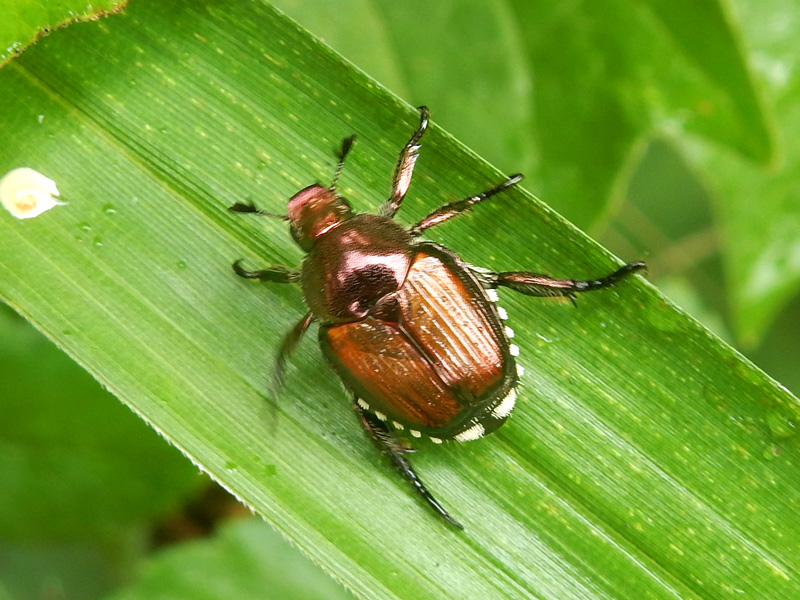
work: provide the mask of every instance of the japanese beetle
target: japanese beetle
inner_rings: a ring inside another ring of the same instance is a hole
[[[319,342],[324,356],[352,395],[354,408],[367,432],[402,474],[441,517],[456,527],[462,528],[427,490],[405,456],[412,450],[396,436],[398,430],[417,438],[425,435],[438,444],[445,440],[469,441],[479,438],[502,426],[515,406],[520,368],[515,361],[519,348],[510,342],[514,332],[504,324],[508,314],[496,304],[498,286],[532,296],[562,296],[573,300],[576,293],[603,289],[644,268],[644,262],[629,263],[603,278],[584,281],[560,279],[529,272],[492,272],[464,263],[457,254],[438,244],[416,240],[427,229],[440,224],[520,182],[522,175],[516,174],[483,193],[441,206],[408,230],[392,220],[408,190],[429,115],[426,107],[420,107],[421,123],[399,155],[393,178],[391,196],[380,207],[377,214],[354,214],[348,202],[336,193],[336,182],[356,136],[344,139],[333,181],[327,188],[315,183],[294,195],[288,202],[288,217],[258,210],[251,204],[236,203],[229,210],[287,219],[292,237],[307,254],[299,271],[277,266],[255,271],[244,270],[239,259],[232,268],[240,277],[275,283],[300,283],[309,310],[282,341],[276,360],[275,377],[278,389],[282,383],[286,360],[313,321],[319,321]]]

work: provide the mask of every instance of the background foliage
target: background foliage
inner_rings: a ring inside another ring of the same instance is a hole
[[[296,317],[297,295],[288,290],[255,290],[226,279],[226,265],[237,256],[295,264],[300,257],[279,225],[236,221],[223,208],[246,196],[274,210],[297,188],[328,176],[337,139],[356,130],[360,137],[342,184],[359,209],[369,210],[385,191],[392,162],[415,120],[414,113],[261,4],[140,2],[118,15],[55,32],[0,71],[0,97],[5,98],[0,172],[25,164],[56,178],[71,203],[27,224],[0,214],[0,294],[196,461],[252,504],[338,578],[367,597],[437,597],[472,586],[490,596],[780,598],[797,592],[796,455],[797,403],[641,286],[581,302],[577,314],[555,306],[544,317],[524,301],[509,299],[530,362],[528,386],[549,402],[529,402],[491,444],[420,453],[420,464],[472,532],[463,540],[438,526],[373,458],[331,382],[318,382],[319,357],[309,342],[299,354],[275,437],[270,439],[262,393],[270,344]],[[505,172],[524,171],[527,187],[627,260],[647,258],[653,281],[678,303],[796,391],[799,231],[795,123],[798,8],[788,0],[672,3],[633,1],[553,3],[458,1],[429,4],[355,0],[336,4],[282,1],[279,7],[412,105],[429,104],[436,123]],[[290,552],[255,521],[226,525],[208,540],[181,545],[140,562],[177,522],[195,534],[209,531],[183,514],[207,485],[184,460],[8,309],[0,322],[0,598],[94,598],[128,581],[117,597],[257,597],[268,586],[281,598],[345,593],[295,559],[275,575],[264,568]],[[521,194],[435,235],[481,265],[532,267],[575,276],[609,267],[608,257]],[[447,199],[473,192],[499,176],[436,129],[427,141],[405,223]],[[9,59],[42,30],[119,8],[5,1],[0,7],[1,58]]]

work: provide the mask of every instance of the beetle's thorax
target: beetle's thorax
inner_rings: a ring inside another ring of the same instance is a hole
[[[303,264],[302,283],[304,294],[310,309],[316,318],[323,322],[344,322],[360,320],[367,316],[380,301],[400,288],[405,280],[411,263],[410,236],[403,228],[388,218],[369,214],[360,214],[344,220],[317,237]]]

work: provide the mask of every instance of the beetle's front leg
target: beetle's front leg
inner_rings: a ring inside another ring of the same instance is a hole
[[[389,430],[385,423],[369,412],[364,410],[358,403],[354,401],[354,408],[359,416],[364,427],[381,450],[389,456],[393,465],[400,473],[437,513],[453,526],[459,529],[463,529],[462,525],[452,517],[448,513],[436,499],[432,496],[416,473],[405,455],[413,450],[404,446],[391,430]]]
[[[274,266],[267,269],[253,271],[249,271],[242,268],[241,264],[244,259],[239,259],[232,264],[232,268],[237,275],[243,278],[250,279],[255,279],[263,282],[280,283],[294,283],[299,281],[301,276],[301,272],[297,270],[290,270],[282,266]]]
[[[380,206],[379,215],[391,218],[397,213],[410,185],[415,165],[420,147],[419,142],[428,125],[429,112],[426,106],[420,106],[420,125],[401,152],[394,171],[391,197]]]
[[[529,272],[506,272],[494,273],[476,269],[475,274],[488,288],[507,287],[517,292],[531,296],[546,297],[561,296],[573,299],[576,293],[593,291],[613,286],[622,280],[637,272],[645,269],[646,265],[642,262],[635,262],[626,265],[604,277],[592,280],[573,280],[552,278],[546,275]]]

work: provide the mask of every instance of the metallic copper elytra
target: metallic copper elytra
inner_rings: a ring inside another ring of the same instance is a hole
[[[299,272],[278,266],[256,271],[245,271],[238,260],[232,267],[240,277],[275,283],[300,283],[309,311],[283,339],[276,359],[275,380],[279,389],[282,384],[286,360],[313,321],[320,321],[319,340],[323,354],[353,396],[353,406],[366,430],[407,480],[438,514],[456,527],[461,527],[427,490],[405,456],[411,449],[398,439],[391,426],[414,437],[428,436],[437,443],[449,439],[468,441],[477,439],[503,425],[517,402],[517,381],[522,369],[515,363],[520,348],[509,341],[514,332],[503,323],[508,314],[495,304],[498,286],[532,296],[562,296],[573,300],[576,293],[603,289],[644,268],[644,263],[631,263],[600,279],[581,281],[561,279],[524,271],[494,273],[465,264],[454,252],[436,244],[416,240],[426,230],[445,222],[518,183],[523,177],[515,174],[488,191],[439,207],[407,230],[392,220],[408,191],[420,147],[419,142],[428,125],[428,110],[422,106],[420,125],[401,152],[394,172],[391,195],[381,206],[377,215],[354,214],[348,202],[336,193],[336,183],[355,136],[343,140],[336,173],[329,189],[315,183],[291,197],[286,217],[258,210],[251,204],[236,203],[230,210],[289,220],[291,236],[308,253]]]
[[[515,369],[514,360],[504,360],[503,348],[506,343],[503,333],[497,325],[499,320],[490,302],[475,300],[482,297],[483,291],[474,276],[465,269],[455,270],[456,257],[432,244],[418,244],[427,252],[419,252],[403,287],[399,292],[400,312],[408,334],[416,340],[436,370],[439,377],[461,397],[473,404],[475,398],[492,394],[504,375]],[[442,260],[442,256],[450,260],[450,266]]]
[[[491,302],[476,302],[474,297],[483,298],[482,287],[471,273],[453,270],[460,261],[454,254],[436,244],[420,243],[415,246],[418,250],[402,287],[382,300],[387,304],[396,305],[396,312],[383,311],[384,320],[368,319],[357,323],[323,326],[320,330],[320,342],[325,355],[344,382],[359,397],[366,398],[373,410],[433,437],[444,439],[453,438],[471,425],[477,405],[494,406],[516,385],[516,366]],[[496,419],[495,429],[505,419]]]
[[[367,398],[372,410],[388,415],[389,419],[400,422],[411,428],[423,431],[437,430],[453,420],[462,408],[452,392],[438,376],[432,365],[419,351],[413,341],[395,324],[387,323],[370,317],[361,322],[320,327],[320,343],[335,370],[339,373],[346,385],[360,397]]]

